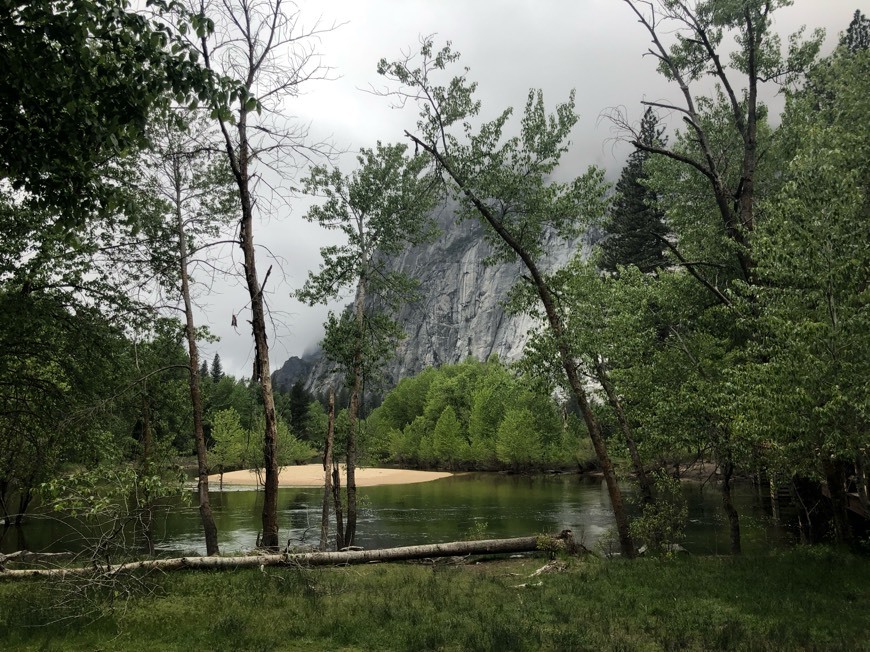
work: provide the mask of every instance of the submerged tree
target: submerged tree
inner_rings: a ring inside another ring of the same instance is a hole
[[[351,392],[348,414],[350,425],[346,445],[347,482],[347,518],[344,532],[338,532],[338,547],[353,545],[357,514],[355,476],[359,414],[365,381],[395,349],[395,344],[404,334],[389,316],[400,304],[412,298],[415,284],[413,280],[388,268],[388,257],[429,239],[435,234],[430,217],[437,197],[433,180],[422,174],[430,160],[425,156],[406,156],[406,145],[378,145],[374,150],[364,148],[358,157],[359,169],[348,177],[339,170],[315,167],[305,182],[306,192],[325,197],[325,203],[313,207],[305,218],[327,229],[339,229],[347,238],[346,244],[322,248],[323,263],[318,273],[312,273],[297,296],[310,304],[333,300],[351,286],[356,291],[352,309],[338,317],[330,313],[323,346],[327,356],[345,369]],[[383,307],[379,312],[371,312],[372,300],[378,300]]]

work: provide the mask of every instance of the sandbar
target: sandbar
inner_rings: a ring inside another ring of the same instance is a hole
[[[450,472],[421,471],[403,469],[362,467],[355,470],[356,485],[362,487],[368,486],[409,484],[427,482],[451,476]],[[322,487],[324,483],[324,471],[321,463],[304,465],[283,467],[279,474],[279,486],[288,487]],[[223,474],[223,484],[233,486],[256,486],[262,482],[254,470],[239,470]],[[220,483],[220,475],[214,474],[209,476],[209,484],[213,487]],[[346,476],[345,467],[341,464],[340,469],[342,485],[346,484]],[[261,471],[260,478],[264,477]]]

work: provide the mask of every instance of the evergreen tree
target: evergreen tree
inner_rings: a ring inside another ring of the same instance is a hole
[[[295,435],[301,439],[306,440],[310,438],[308,421],[309,415],[309,405],[313,400],[313,396],[305,388],[301,380],[298,380],[291,388],[289,395],[289,416],[291,429]]]
[[[211,369],[211,376],[213,383],[217,383],[224,377],[224,373],[222,369],[222,366],[219,354],[217,352],[213,359]]]
[[[199,372],[200,378],[206,379],[209,375],[209,369],[207,361],[203,360],[200,366]]]
[[[862,50],[870,49],[870,20],[860,10],[856,10],[843,40],[843,42],[850,52],[855,52]]]
[[[605,226],[608,235],[601,245],[602,254],[600,264],[603,270],[615,271],[618,265],[635,265],[644,272],[651,272],[668,264],[664,254],[665,245],[661,239],[667,232],[662,213],[656,206],[656,193],[644,184],[646,177],[643,166],[650,153],[637,148],[629,157],[616,187],[617,195]],[[648,108],[641,121],[639,142],[651,146],[662,143],[663,129],[658,126],[658,120],[652,109]]]

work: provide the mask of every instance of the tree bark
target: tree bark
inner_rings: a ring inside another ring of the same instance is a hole
[[[733,555],[742,555],[739,516],[738,512],[734,506],[731,491],[731,483],[733,475],[733,464],[730,457],[722,464],[722,472],[723,474],[721,488],[722,500],[723,508],[727,516],[729,524],[729,533],[730,553]]]
[[[219,554],[216,524],[211,509],[209,496],[207,455],[203,424],[203,412],[199,373],[199,361],[189,284],[187,243],[182,213],[181,174],[177,159],[173,168],[175,187],[176,224],[179,247],[181,290],[184,306],[186,322],[186,336],[188,347],[190,371],[189,376],[189,389],[193,414],[194,431],[197,459],[197,487],[199,502],[199,511],[204,532],[207,553],[209,556]]]
[[[845,488],[845,474],[842,462],[825,459],[822,463],[831,503],[835,538],[837,543],[849,545],[852,541],[852,536],[848,513],[848,498]]]
[[[366,279],[363,273],[358,283],[355,301],[356,340],[355,344],[353,366],[353,384],[348,412],[349,426],[346,449],[347,481],[346,491],[347,497],[347,520],[344,537],[344,546],[350,546],[354,544],[357,516],[357,492],[355,480],[356,442],[356,432],[358,427],[363,379],[363,341],[364,315],[364,304],[366,292]],[[360,228],[360,236],[364,239],[364,234]]]
[[[319,550],[325,551],[328,544],[329,516],[332,487],[333,457],[335,402],[335,395],[334,388],[330,387],[329,394],[329,413],[325,447],[323,462],[324,470],[324,489],[322,509],[321,528]]]
[[[229,569],[274,566],[308,566],[341,565],[372,562],[386,562],[476,554],[501,554],[527,552],[573,547],[573,534],[568,530],[557,536],[536,536],[505,539],[466,541],[382,549],[327,552],[293,553],[230,557],[183,557],[170,559],[148,560],[118,565],[110,571],[95,571],[92,566],[63,569],[29,569],[0,571],[0,579],[21,579],[31,577],[61,578],[72,575],[107,574],[115,575],[123,572],[157,570],[161,571],[187,569]]]
[[[277,421],[271,380],[263,292],[271,267],[267,272],[262,286],[258,280],[253,234],[253,200],[251,194],[252,177],[250,167],[253,149],[248,136],[248,121],[249,111],[245,100],[241,98],[237,118],[238,143],[235,143],[224,120],[219,121],[225,143],[229,164],[238,189],[241,213],[238,242],[243,253],[243,269],[249,296],[252,317],[251,324],[255,347],[252,381],[260,383],[265,423],[263,450],[265,474],[261,545],[267,549],[278,550],[277,496],[278,486],[277,442]],[[261,61],[256,63],[251,59],[247,78],[244,82],[245,89],[250,92],[255,82]],[[206,67],[211,70],[210,53],[206,37],[202,36],[201,41],[202,51]],[[247,44],[252,51],[254,43],[248,33]]]
[[[145,476],[150,473],[152,462],[152,451],[153,445],[147,391],[147,381],[143,385],[142,412],[142,436],[143,450],[141,474]],[[153,536],[153,508],[146,488],[143,498],[141,519],[143,528],[143,532],[149,555],[154,556],[155,550]]]
[[[596,358],[595,369],[597,379],[602,386],[620,425],[639,485],[642,503],[648,505],[653,503],[653,486],[640,457],[634,437],[633,429],[630,424],[604,364],[600,358]]]
[[[269,352],[266,330],[265,312],[262,289],[257,274],[253,235],[253,207],[249,187],[248,160],[249,150],[245,133],[246,125],[242,118],[238,126],[242,144],[239,149],[240,173],[238,177],[242,209],[239,240],[244,256],[244,268],[252,314],[251,326],[255,344],[255,359],[252,380],[260,383],[264,409],[265,427],[263,449],[265,478],[264,485],[264,502],[262,516],[262,547],[269,549],[278,549],[277,493],[278,488],[277,437],[277,421],[270,372]],[[268,271],[263,286],[268,278]],[[242,116],[247,114],[242,110]]]

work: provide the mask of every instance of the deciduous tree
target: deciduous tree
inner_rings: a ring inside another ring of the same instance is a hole
[[[341,316],[330,315],[323,347],[328,357],[337,362],[346,370],[351,393],[348,413],[350,430],[346,445],[347,483],[347,522],[341,538],[345,545],[353,545],[357,519],[355,474],[359,412],[365,382],[394,350],[396,342],[404,334],[388,314],[403,302],[413,298],[415,282],[406,276],[388,269],[384,258],[431,238],[435,231],[429,215],[435,205],[434,182],[422,174],[428,163],[428,157],[406,155],[406,145],[378,145],[373,149],[363,149],[358,157],[359,169],[347,177],[340,170],[315,167],[305,182],[306,191],[324,197],[325,203],[313,207],[305,218],[329,229],[339,229],[346,238],[346,244],[322,248],[323,263],[317,273],[310,273],[306,283],[296,296],[311,304],[336,298],[346,288],[353,287],[355,295],[352,311]],[[369,307],[375,298],[384,308],[373,313]]]
[[[522,117],[519,137],[503,138],[503,132],[512,112],[509,108],[494,120],[475,128],[471,123],[481,108],[474,96],[476,86],[462,74],[439,86],[435,78],[459,58],[449,45],[437,51],[431,38],[425,38],[418,57],[408,57],[392,62],[381,60],[377,70],[395,85],[391,96],[420,105],[420,119],[415,130],[404,132],[416,147],[432,156],[438,174],[463,207],[463,217],[478,217],[487,228],[488,239],[494,247],[492,262],[521,261],[540,303],[536,312],[552,331],[558,358],[572,395],[577,399],[602,468],[614,512],[622,553],[631,557],[634,553],[620,487],[597,419],[590,404],[588,392],[578,370],[578,362],[565,330],[564,314],[542,265],[545,235],[554,233],[563,238],[574,238],[604,211],[603,172],[593,168],[568,183],[554,182],[552,177],[567,146],[567,138],[576,121],[573,92],[568,101],[557,106],[553,115],[546,112],[541,92],[530,91]]]

